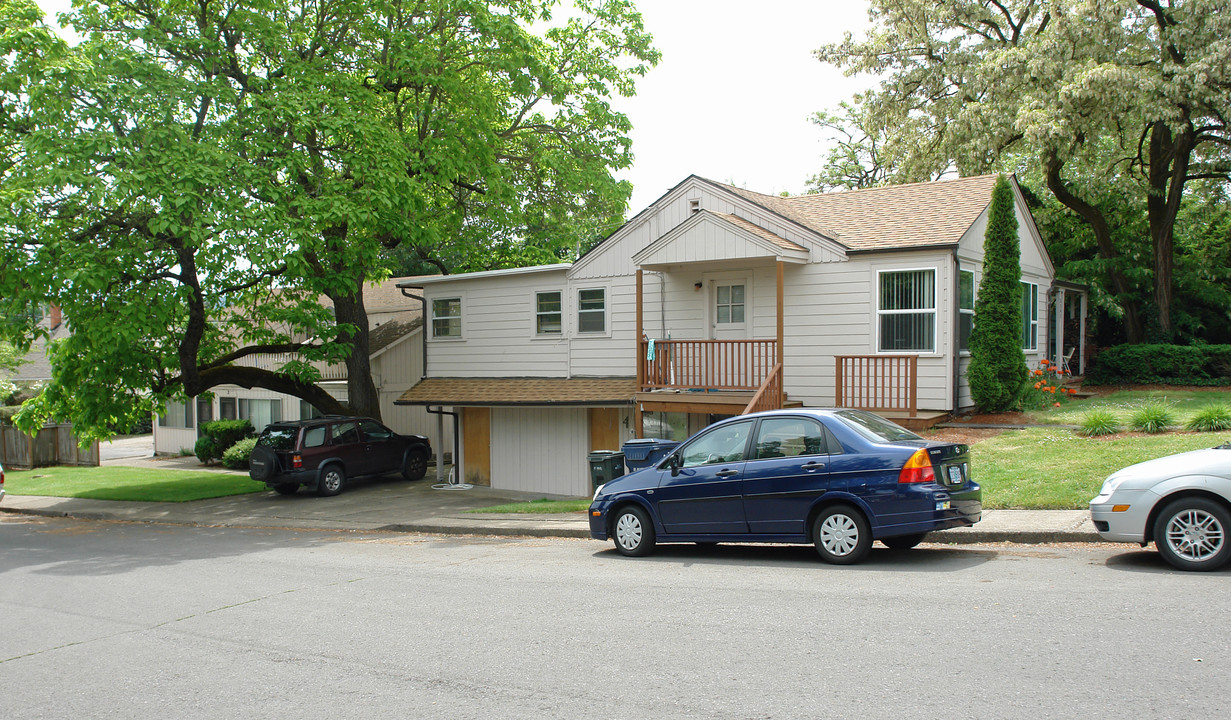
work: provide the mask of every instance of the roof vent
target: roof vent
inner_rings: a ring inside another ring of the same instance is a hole
[[[700,211],[701,208],[700,199],[689,199],[689,210],[690,214],[694,214]]]

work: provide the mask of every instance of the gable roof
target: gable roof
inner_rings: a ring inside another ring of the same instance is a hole
[[[991,192],[998,175],[983,175],[973,177],[818,194],[783,197],[763,194],[709,180],[705,181],[734,193],[802,226],[835,240],[854,252],[954,246],[976,221],[990,203]]]
[[[768,257],[795,263],[807,262],[809,256],[808,249],[738,216],[701,209],[634,255],[632,259],[637,266],[647,268],[665,266],[684,261],[747,259]],[[721,241],[713,240],[711,229],[729,229]]]

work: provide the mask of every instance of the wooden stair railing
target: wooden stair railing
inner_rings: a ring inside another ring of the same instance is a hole
[[[744,415],[760,411],[781,409],[783,405],[782,384],[782,363],[777,363],[772,369],[751,400],[741,414]]]

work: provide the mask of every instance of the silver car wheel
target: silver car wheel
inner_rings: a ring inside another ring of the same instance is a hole
[[[1189,508],[1172,516],[1167,522],[1164,540],[1172,551],[1180,558],[1193,562],[1205,562],[1218,555],[1225,541],[1225,529],[1217,517],[1200,509]]]
[[[643,529],[640,519],[632,512],[622,514],[618,519],[615,531],[616,541],[622,549],[630,552],[637,550],[643,540]]]
[[[847,556],[855,550],[859,543],[859,528],[851,517],[841,513],[831,515],[825,519],[821,525],[820,532],[821,543],[827,551],[836,557]]]

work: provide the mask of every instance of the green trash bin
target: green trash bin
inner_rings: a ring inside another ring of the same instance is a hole
[[[588,458],[593,489],[623,475],[625,471],[624,458],[624,453],[618,451],[602,450],[589,453]]]

